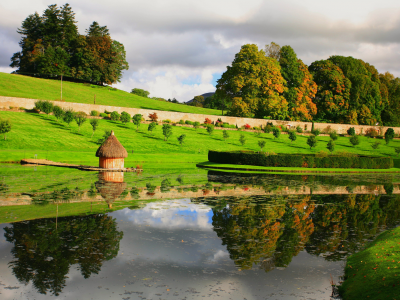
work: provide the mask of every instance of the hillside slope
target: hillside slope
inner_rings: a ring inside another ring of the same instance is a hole
[[[147,109],[203,114],[216,115],[221,115],[221,111],[217,110],[196,107],[145,98],[123,91],[106,87],[95,86],[69,82],[64,81],[62,85],[63,101],[70,102],[94,104],[94,98],[96,95],[96,104]],[[0,72],[0,96],[14,97],[47,100],[60,100],[60,94],[61,88],[60,81],[56,80],[40,79],[26,76],[3,73]]]

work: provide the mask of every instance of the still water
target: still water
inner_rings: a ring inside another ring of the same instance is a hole
[[[399,178],[392,176],[372,176],[364,177],[233,174],[191,169],[182,173],[151,171],[138,175],[126,175],[122,182],[111,182],[102,174],[74,171],[45,167],[34,170],[12,166],[1,168],[0,201],[0,299],[7,299],[246,299],[331,299],[331,280],[338,284],[347,255],[362,250],[364,245],[382,231],[400,225]]]

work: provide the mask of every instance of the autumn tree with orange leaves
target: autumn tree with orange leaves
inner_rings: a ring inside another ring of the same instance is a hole
[[[231,66],[227,66],[227,70],[218,81],[216,93],[218,97],[229,99],[231,105],[228,114],[240,117],[252,117],[263,118],[263,117],[282,120],[286,118],[287,114],[287,102],[283,95],[285,89],[285,81],[280,72],[280,67],[278,62],[274,58],[266,57],[264,51],[258,49],[257,45],[253,44],[247,44],[242,46],[240,52],[236,54]]]

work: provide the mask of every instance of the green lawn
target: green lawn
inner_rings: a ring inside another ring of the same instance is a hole
[[[148,133],[146,124],[142,124],[138,132],[132,123],[125,125],[119,122],[103,119],[99,120],[99,128],[91,139],[92,130],[89,121],[82,125],[80,133],[75,122],[71,123],[71,127],[64,123],[56,121],[55,117],[41,114],[36,114],[1,111],[0,117],[10,119],[13,128],[7,135],[7,140],[0,138],[0,161],[17,161],[24,158],[33,158],[36,153],[38,158],[71,163],[96,165],[99,159],[94,156],[99,145],[95,143],[102,135],[105,129],[112,129],[119,140],[130,154],[126,160],[126,167],[134,167],[138,164],[151,163],[197,163],[207,161],[208,150],[228,151],[233,150],[259,150],[258,139],[266,140],[264,151],[272,151],[276,153],[314,153],[325,150],[329,137],[319,135],[317,147],[311,150],[306,143],[307,136],[299,136],[295,142],[291,143],[287,135],[282,134],[279,139],[274,139],[273,135],[264,133],[258,138],[252,132],[234,131],[229,131],[230,136],[225,142],[222,136],[222,130],[215,130],[212,135],[208,134],[204,128],[195,129],[190,127],[173,127],[173,134],[168,141],[164,141],[160,124],[152,134]],[[371,144],[377,140],[364,137],[360,137],[361,143],[355,147],[351,146],[348,137],[340,137],[336,142],[336,150],[345,151],[368,155],[391,156],[397,158],[393,147],[400,147],[400,141],[396,140],[387,145],[381,140],[382,144],[379,149],[372,149]],[[181,146],[176,138],[182,134],[186,135],[185,143]],[[246,142],[244,146],[240,145],[239,138],[242,133],[246,136]]]
[[[399,299],[400,291],[400,227],[386,231],[380,235],[364,250],[349,257],[345,269],[345,280],[340,288],[341,294],[344,300],[385,299]]]
[[[101,105],[105,105],[136,108],[158,110],[190,113],[214,115],[222,115],[220,110],[209,109],[190,106],[145,98],[120,90],[111,89],[108,87],[93,86],[88,86],[81,83],[75,83],[63,81],[63,101],[70,102],[93,104],[95,94],[96,96],[96,104]],[[40,79],[26,76],[3,73],[0,72],[0,95],[3,96],[35,99],[48,100],[60,100],[60,81],[56,80]]]

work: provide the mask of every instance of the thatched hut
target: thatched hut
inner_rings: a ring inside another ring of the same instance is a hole
[[[99,157],[99,167],[107,169],[124,169],[124,159],[129,155],[125,149],[115,136],[113,130],[109,137],[105,141],[98,149],[96,153],[96,157]]]
[[[126,184],[123,180],[123,172],[101,172],[99,174],[99,181],[95,182],[95,185],[97,190],[101,195],[108,205],[109,208],[112,208],[112,204],[121,194],[126,188]],[[122,181],[116,180],[118,181],[110,180],[109,179],[110,173],[114,174],[114,173],[118,174],[119,173],[122,175]]]

